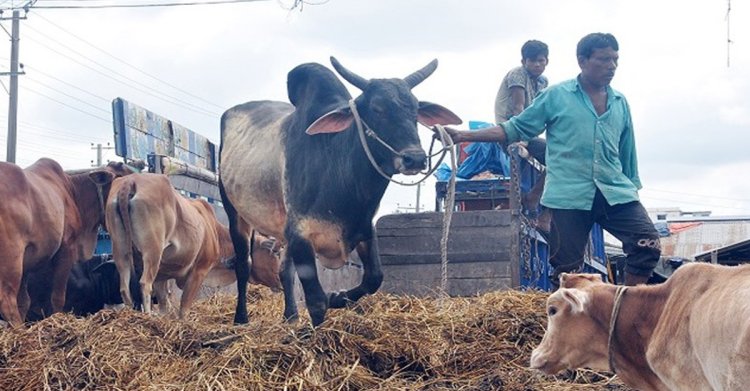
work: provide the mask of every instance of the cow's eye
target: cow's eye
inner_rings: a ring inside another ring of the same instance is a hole
[[[556,307],[552,306],[550,306],[547,311],[549,316],[554,316],[557,312],[558,311]]]
[[[385,116],[386,112],[386,111],[385,107],[378,105],[374,105],[373,108],[373,112],[377,115],[383,117],[381,116]]]

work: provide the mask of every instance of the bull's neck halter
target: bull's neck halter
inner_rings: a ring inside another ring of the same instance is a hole
[[[358,112],[353,98],[348,103],[353,115],[358,131],[359,139],[368,159],[375,170],[383,177],[389,181],[398,184],[406,186],[415,186],[426,180],[437,168],[445,155],[447,150],[452,150],[453,143],[451,138],[447,136],[446,132],[441,125],[436,125],[438,129],[443,145],[447,145],[443,149],[435,154],[436,155],[441,152],[443,153],[438,163],[424,174],[424,177],[418,181],[411,183],[398,181],[386,174],[375,160],[367,142],[365,136],[371,137],[389,150],[396,156],[403,157],[403,153],[397,151],[382,139],[363,121]]]
[[[616,325],[622,301],[622,299],[627,291],[627,287],[622,285],[617,287],[614,298],[613,307],[609,326],[608,349],[609,366],[612,373],[616,373],[614,362],[614,350],[613,343]]]

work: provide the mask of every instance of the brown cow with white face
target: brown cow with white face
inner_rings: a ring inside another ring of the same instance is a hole
[[[79,260],[91,258],[96,244],[98,228],[103,222],[104,216],[102,206],[108,192],[111,181],[116,177],[134,172],[122,163],[111,163],[104,168],[68,175],[55,160],[44,158],[25,169],[9,163],[0,163],[0,200],[0,293],[0,311],[4,319],[14,326],[21,325],[31,304],[27,288],[27,276],[39,270],[50,271],[52,278],[49,286],[41,287],[46,291],[43,306],[49,305],[49,312],[57,312],[63,308],[67,279],[73,264]]]
[[[145,173],[117,179],[112,184],[109,200],[106,206],[107,228],[112,239],[113,255],[120,277],[120,292],[126,305],[132,306],[129,288],[129,282],[135,255],[142,259],[143,271],[140,281],[142,297],[151,297],[152,290],[156,293],[159,303],[168,303],[166,282],[174,277],[179,288],[183,290],[179,313],[180,318],[184,317],[198,293],[198,289],[211,269],[219,265],[221,260],[227,260],[235,255],[227,228],[218,222],[211,206],[204,200],[189,199],[182,196],[173,188],[166,175]],[[273,288],[280,288],[281,284],[278,275],[278,260],[270,280],[258,281]],[[151,300],[143,300],[144,312],[151,312]],[[168,306],[160,306],[161,312],[169,311]]]
[[[681,267],[665,283],[652,286],[620,287],[603,283],[598,275],[562,274],[560,289],[547,299],[548,329],[541,343],[531,354],[531,367],[552,374],[567,368],[589,367],[594,370],[614,370],[626,385],[642,390],[745,390],[750,384],[750,265],[730,267],[699,263],[693,263]]]

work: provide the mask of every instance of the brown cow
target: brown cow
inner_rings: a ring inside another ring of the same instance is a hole
[[[112,239],[113,254],[120,277],[120,292],[126,305],[132,306],[129,285],[135,249],[142,260],[143,272],[140,281],[142,297],[151,297],[152,290],[156,293],[159,303],[168,303],[166,284],[168,280],[174,278],[179,288],[183,290],[179,313],[180,318],[184,317],[195,298],[199,288],[210,270],[223,259],[232,258],[234,252],[227,228],[218,222],[211,206],[205,200],[184,198],[173,188],[166,175],[145,173],[117,179],[113,182],[109,201],[106,206],[107,228]],[[275,288],[280,287],[277,261],[272,280],[259,282]],[[144,299],[143,308],[145,312],[151,312],[151,302]],[[170,311],[168,306],[160,306],[160,312]]]
[[[681,267],[665,283],[652,286],[620,287],[603,283],[598,275],[561,274],[561,288],[550,296],[547,303],[548,329],[541,343],[531,354],[531,367],[551,374],[567,368],[589,367],[593,369],[615,371],[627,386],[643,390],[745,390],[750,384],[750,265],[732,267],[698,263],[692,263]]]
[[[255,232],[252,236],[251,253],[251,258],[252,262],[249,283],[265,285],[277,292],[283,289],[279,278],[281,243],[275,239]],[[214,266],[203,281],[203,287],[212,288],[221,288],[226,287],[236,282],[236,274],[234,268],[235,259],[228,228],[222,225],[219,232],[222,243],[222,248],[228,244],[232,252],[232,258]]]
[[[5,320],[14,326],[21,325],[31,304],[26,284],[29,274],[42,270],[49,270],[52,277],[50,285],[43,287],[51,312],[57,312],[63,308],[67,278],[75,261],[91,258],[96,244],[98,227],[103,223],[104,214],[102,209],[111,181],[116,177],[134,172],[122,163],[111,163],[103,169],[92,170],[74,175],[66,174],[59,164],[52,159],[42,158],[24,170],[11,163],[0,163],[0,181],[3,185],[0,189],[0,287],[0,310]]]

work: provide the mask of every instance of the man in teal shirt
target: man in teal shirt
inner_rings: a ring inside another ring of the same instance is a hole
[[[546,153],[547,175],[541,203],[552,211],[552,226],[550,234],[550,263],[554,268],[551,280],[556,285],[560,273],[578,271],[582,264],[589,231],[596,222],[621,241],[626,255],[625,285],[634,285],[648,280],[660,256],[659,236],[637,194],[641,186],[638,174],[633,128],[629,106],[624,96],[609,86],[617,68],[619,46],[613,34],[593,33],[582,38],[577,47],[577,58],[581,72],[578,77],[547,88],[522,113],[495,127],[470,132],[447,129],[454,142],[494,142],[509,143],[534,138],[546,129],[547,149]]]

